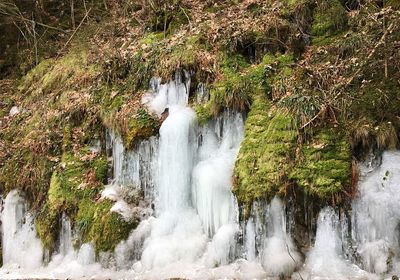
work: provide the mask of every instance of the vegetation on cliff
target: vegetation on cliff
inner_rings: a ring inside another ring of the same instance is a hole
[[[59,216],[66,212],[82,235],[82,242],[93,241],[98,250],[110,250],[135,226],[137,221],[125,222],[115,213],[110,212],[110,201],[98,201],[98,197],[106,181],[105,129],[111,129],[121,135],[126,148],[132,148],[140,141],[158,133],[161,120],[142,106],[141,100],[153,76],[159,76],[164,81],[171,79],[176,71],[186,69],[192,76],[190,95],[192,100],[199,85],[204,85],[210,94],[209,100],[196,106],[199,123],[203,124],[225,110],[239,110],[247,113],[245,135],[234,171],[234,191],[240,204],[248,211],[254,200],[271,198],[276,194],[286,195],[288,187],[295,188],[330,204],[342,203],[349,198],[355,175],[352,166],[353,158],[361,159],[368,153],[398,147],[400,97],[400,13],[397,1],[352,0],[216,1],[183,0],[103,1],[85,1],[64,13],[59,14],[65,7],[42,0],[43,7],[32,7],[19,1],[0,1],[0,13],[6,15],[0,22],[1,30],[10,25],[25,26],[27,10],[34,9],[36,33],[24,26],[20,32],[27,35],[21,50],[11,54],[11,49],[0,49],[7,59],[0,59],[0,102],[0,191],[5,194],[13,188],[24,190],[33,208],[40,209],[36,226],[44,244],[49,250],[55,246]],[[16,40],[3,35],[11,45]],[[28,34],[42,34],[35,39]],[[99,143],[95,153],[90,149]]]

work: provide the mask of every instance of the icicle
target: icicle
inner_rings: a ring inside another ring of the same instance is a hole
[[[3,232],[2,238],[3,252],[3,263],[8,266],[16,265],[22,268],[31,269],[39,268],[42,264],[43,255],[43,251],[40,240],[38,239],[33,222],[33,218],[30,214],[26,212],[26,203],[18,191],[12,190],[7,196],[4,202],[4,208],[1,217]]]
[[[246,224],[245,241],[246,259],[250,261],[255,261],[256,259],[256,236],[255,227],[252,216],[247,222]]]
[[[60,254],[64,256],[72,252],[73,252],[72,239],[71,223],[69,218],[64,212],[62,215],[62,220],[61,218],[62,224],[60,234],[60,246],[59,244],[60,249],[59,250]]]
[[[262,260],[262,264],[268,275],[273,276],[290,276],[299,265],[301,262],[301,258],[295,247],[291,238],[286,232],[286,224],[283,205],[279,198],[275,197],[272,201],[269,207],[268,216],[269,221],[267,225],[268,226],[267,231],[268,236],[263,249]]]
[[[364,279],[369,276],[358,267],[345,260],[343,256],[342,244],[342,240],[340,239],[339,232],[340,221],[338,216],[332,208],[328,207],[322,210],[319,215],[317,231],[315,243],[307,258],[304,274],[308,274],[310,278],[323,279]]]
[[[190,206],[190,177],[193,161],[193,143],[190,138],[193,134],[192,128],[195,117],[194,111],[191,108],[179,107],[170,107],[170,115],[164,122],[160,129],[160,144],[158,168],[159,168],[158,181],[158,200],[159,211],[174,210],[184,209]]]

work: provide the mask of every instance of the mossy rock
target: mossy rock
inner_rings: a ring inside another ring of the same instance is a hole
[[[77,86],[77,82],[84,82],[98,75],[99,68],[94,64],[88,64],[88,54],[85,48],[72,49],[72,50],[58,60],[54,59],[47,59],[42,61],[25,76],[22,79],[18,89],[22,93],[32,95],[30,98],[31,102],[41,95],[45,95],[53,91],[59,92],[73,86]]]
[[[4,163],[1,164],[0,175],[0,184],[3,189],[3,195],[6,195],[10,190],[17,189],[24,191],[29,202],[32,202],[32,206],[37,206],[37,202],[41,200],[46,193],[52,172],[51,171],[55,164],[47,158],[42,156],[37,156],[28,150],[24,149],[15,152],[12,157],[7,159]]]
[[[110,211],[113,204],[113,202],[109,200],[105,200],[97,202],[86,199],[80,201],[78,208],[79,208],[76,218],[75,223],[78,230],[82,236],[82,242],[92,242],[95,246],[97,252],[106,252],[114,249],[119,242],[128,238],[129,234],[138,224],[138,220],[130,221],[128,222],[123,219],[121,215]]]
[[[131,147],[138,141],[143,139],[147,139],[154,135],[158,133],[159,125],[158,119],[157,121],[154,116],[148,113],[146,109],[140,108],[137,113],[134,117],[129,119],[128,124],[128,130],[126,135],[122,134],[125,141],[127,148]]]
[[[309,141],[301,147],[300,152],[296,161],[296,164],[291,172],[289,177],[296,182],[297,185],[305,189],[305,191],[324,200],[328,200],[334,196],[341,193],[351,185],[351,164],[352,160],[350,144],[346,137],[337,129],[325,128],[315,133]]]
[[[82,149],[79,153],[65,152],[59,165],[56,171],[53,173],[50,186],[45,204],[40,210],[36,220],[36,228],[44,246],[51,251],[54,250],[59,235],[60,225],[60,220],[62,213],[66,213],[70,217],[73,227],[75,227],[81,235],[81,243],[92,242],[96,248],[96,252],[107,251],[114,249],[119,242],[127,238],[131,230],[136,227],[138,221],[135,219],[131,221],[125,221],[120,214],[109,211],[114,203],[108,200],[97,201],[103,186],[102,182],[106,179],[107,169],[107,162],[105,156],[91,153],[88,149]]]
[[[297,130],[293,124],[293,120],[290,114],[283,109],[276,108],[263,96],[258,95],[254,100],[245,125],[245,136],[240,149],[235,166],[234,172],[235,180],[233,191],[237,197],[240,204],[244,205],[247,211],[254,200],[264,198],[272,198],[286,183],[286,178],[289,174],[291,166],[291,160],[297,135]]]
[[[104,108],[102,108],[102,120],[106,127],[110,128],[120,135],[126,148],[131,148],[141,140],[145,140],[157,134],[159,130],[160,124],[159,117],[151,113],[141,103],[141,97],[140,93],[135,96],[129,96],[129,94],[118,94],[113,98],[108,97],[112,92],[105,94],[104,98],[111,99],[103,104]]]
[[[57,240],[60,230],[60,219],[61,217],[60,212],[49,203],[45,203],[41,208],[38,213],[38,215],[35,220],[36,230],[44,248],[49,249],[47,250],[53,251],[55,248]]]

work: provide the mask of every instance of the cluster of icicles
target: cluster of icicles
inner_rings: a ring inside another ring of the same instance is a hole
[[[237,203],[231,191],[231,180],[234,164],[243,136],[244,117],[239,113],[229,112],[203,126],[197,126],[194,111],[188,105],[190,81],[186,72],[166,84],[161,84],[159,79],[153,79],[148,95],[143,99],[143,104],[160,116],[168,107],[168,116],[162,125],[159,136],[141,142],[134,150],[126,151],[120,138],[112,133],[108,133],[108,149],[112,150],[114,180],[103,190],[103,196],[116,202],[111,210],[120,213],[126,220],[141,214],[141,222],[126,241],[121,242],[113,252],[104,252],[96,255],[92,244],[84,244],[77,251],[72,245],[75,235],[67,216],[63,215],[58,250],[45,264],[46,254],[35,232],[32,215],[26,211],[26,204],[20,193],[12,190],[4,200],[1,214],[2,230],[3,266],[0,270],[0,278],[83,278],[106,279],[110,278],[149,279],[183,278],[188,279],[262,279],[277,277],[291,277],[295,279],[376,279],[388,271],[395,273],[400,270],[399,254],[400,188],[400,152],[385,152],[381,164],[373,167],[360,164],[363,174],[359,187],[359,195],[353,203],[352,218],[341,217],[331,208],[324,208],[319,215],[314,245],[307,253],[301,254],[292,240],[290,223],[285,206],[279,198],[273,199],[269,205],[254,204],[251,217],[244,223],[239,223]],[[143,201],[133,206],[124,199],[126,192],[134,193],[140,190],[144,195]],[[197,98],[199,103],[207,97],[207,93],[200,88]]]

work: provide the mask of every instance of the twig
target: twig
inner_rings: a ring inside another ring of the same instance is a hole
[[[360,73],[363,68],[369,61],[373,55],[374,55],[380,45],[381,46],[385,41],[387,36],[392,30],[394,26],[394,23],[391,23],[382,36],[378,42],[370,53],[367,57],[363,64],[358,68],[354,75],[353,75],[344,83],[340,83],[331,90],[331,92],[333,92],[341,87],[346,87],[352,83],[356,76]],[[334,100],[342,94],[344,93],[341,91],[335,96],[334,96],[333,100]]]
[[[320,111],[311,119],[305,124],[298,129],[301,130],[302,130],[309,125],[316,119],[324,112],[325,112],[325,106],[324,103],[321,107]]]
[[[388,64],[387,47],[387,39],[385,36],[384,43],[384,63],[385,77],[387,80],[388,76]],[[383,17],[383,28],[385,31],[386,23],[386,19],[387,18]]]
[[[32,20],[32,28],[34,41],[35,57],[35,65],[38,65],[38,49],[37,45],[36,30],[36,24],[34,20]],[[33,18],[33,15],[32,16]]]
[[[29,41],[25,34],[15,21],[13,21],[13,23],[17,28],[20,32],[23,37],[26,41],[28,44],[29,42]]]
[[[6,12],[2,11],[0,11],[0,15],[1,14],[8,16],[13,17],[20,20],[27,22],[30,22],[32,25],[32,20],[29,19],[24,17],[21,15],[10,14]],[[68,32],[59,28],[48,25],[43,23],[37,22],[35,22],[36,25],[40,25],[40,26],[55,30],[65,33],[69,33]]]
[[[75,19],[74,4],[74,0],[70,0],[71,17],[72,28],[75,29]]]
[[[87,9],[86,1],[84,0],[83,0],[84,10],[85,8],[85,12],[86,14],[88,10]]]
[[[285,240],[285,243],[288,254],[291,258],[295,264],[295,265],[297,269],[297,263],[296,261],[291,254],[288,246]],[[298,270],[297,272],[298,274],[302,280],[304,280],[302,276]]]
[[[188,21],[190,29],[192,29],[192,25],[190,19],[185,10],[185,9],[180,6],[180,8],[186,17]]]
[[[166,38],[167,24],[167,14],[166,10],[167,10],[166,4],[164,4],[164,28],[163,26],[164,30],[164,38]]]

